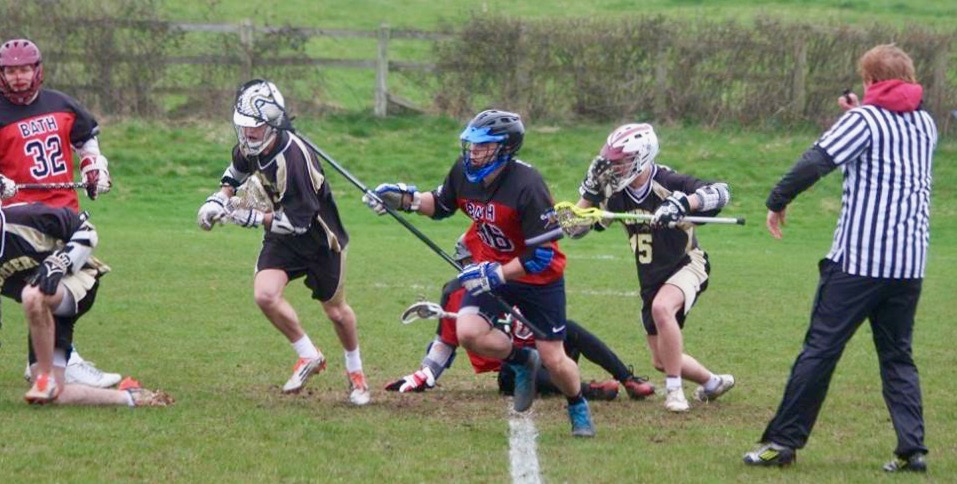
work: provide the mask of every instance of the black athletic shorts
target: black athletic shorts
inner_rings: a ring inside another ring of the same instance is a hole
[[[333,251],[327,244],[325,235],[313,229],[305,234],[293,236],[266,237],[256,265],[256,272],[266,269],[277,269],[285,271],[290,281],[305,276],[305,284],[312,292],[312,297],[323,302],[329,302],[340,293],[344,277],[345,249],[340,252]]]

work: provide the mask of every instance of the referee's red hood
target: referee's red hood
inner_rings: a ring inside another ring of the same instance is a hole
[[[899,80],[888,80],[874,83],[869,86],[865,93],[863,104],[875,105],[888,110],[898,112],[909,112],[917,110],[922,100],[923,89],[920,84],[909,83]]]

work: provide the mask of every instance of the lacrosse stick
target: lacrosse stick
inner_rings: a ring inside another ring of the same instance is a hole
[[[411,305],[402,313],[401,320],[403,324],[409,324],[419,319],[430,319],[453,318],[458,317],[457,313],[445,311],[439,304],[427,301],[421,301]]]
[[[596,223],[605,220],[631,220],[650,221],[655,217],[650,214],[617,213],[605,211],[597,207],[583,208],[566,201],[555,205],[556,218],[560,226],[564,228],[590,227]],[[680,220],[695,223],[708,223],[745,225],[745,219],[741,218],[686,216]]]
[[[235,195],[231,197],[227,204],[227,211],[230,212],[238,208],[245,208],[258,210],[264,212],[273,212],[274,208],[269,196],[258,177],[254,175],[249,177],[237,190]]]
[[[63,182],[59,183],[25,183],[17,184],[16,186],[18,190],[48,190],[71,189],[85,189],[89,186],[84,182]]]

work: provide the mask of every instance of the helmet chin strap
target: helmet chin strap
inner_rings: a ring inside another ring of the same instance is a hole
[[[504,145],[500,143],[494,154],[491,161],[481,168],[475,169],[471,167],[471,157],[468,152],[464,153],[463,160],[465,168],[465,172],[467,180],[472,183],[477,183],[481,181],[487,176],[506,163],[511,157],[511,155],[504,155],[500,154],[504,147]]]

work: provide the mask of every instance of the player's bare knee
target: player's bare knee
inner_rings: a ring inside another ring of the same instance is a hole
[[[278,305],[282,300],[282,293],[277,291],[267,290],[257,288],[254,292],[254,298],[258,307],[265,309],[272,308]]]
[[[28,285],[23,290],[21,294],[22,304],[24,310],[27,315],[36,314],[41,314],[48,310],[49,301],[49,296],[41,292],[37,287]]]
[[[340,326],[348,324],[353,319],[352,315],[353,313],[350,307],[344,303],[340,304],[332,305],[323,305],[323,308],[328,318],[335,324]]]

